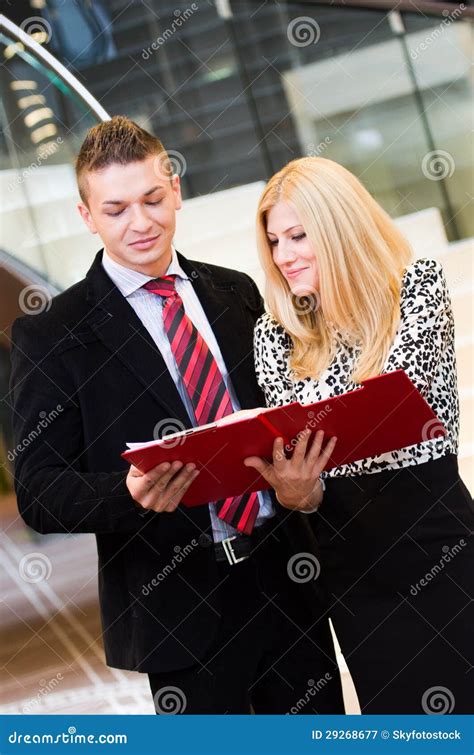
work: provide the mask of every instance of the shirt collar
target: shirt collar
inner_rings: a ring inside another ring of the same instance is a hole
[[[154,279],[154,278],[122,265],[117,262],[109,255],[104,247],[102,258],[102,265],[109,276],[124,296],[127,297],[142,287],[147,282]],[[172,258],[165,275],[176,275],[182,279],[189,280],[189,278],[183,270],[179,262],[175,248],[172,245]]]

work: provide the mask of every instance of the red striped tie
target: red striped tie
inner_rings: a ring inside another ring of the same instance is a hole
[[[233,412],[231,400],[221,373],[211,351],[199,332],[185,312],[182,300],[175,289],[175,275],[167,275],[144,284],[143,288],[163,298],[163,322],[177,366],[194,409],[197,425],[203,425],[215,421]],[[255,491],[236,497],[232,497],[216,502],[216,510],[219,518],[227,522],[241,532],[251,534],[259,510],[258,495]]]

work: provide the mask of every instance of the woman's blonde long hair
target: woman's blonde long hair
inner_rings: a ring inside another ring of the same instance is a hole
[[[317,379],[332,362],[338,340],[342,339],[360,349],[352,377],[355,382],[380,374],[399,322],[400,291],[403,271],[413,257],[411,247],[390,218],[353,174],[332,160],[318,157],[307,157],[292,161],[270,179],[259,202],[257,217],[257,238],[260,260],[266,276],[266,299],[268,311],[292,338],[293,346],[290,363],[295,379],[310,377]],[[267,213],[277,202],[285,202],[295,210],[315,253],[319,272],[319,291],[310,299],[295,296],[274,261],[266,230]]]

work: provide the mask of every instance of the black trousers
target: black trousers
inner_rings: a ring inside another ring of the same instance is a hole
[[[148,674],[157,713],[211,714],[249,714],[252,708],[256,714],[313,713],[344,713],[339,674],[327,617],[315,622],[314,606],[309,605],[302,588],[307,586],[291,580],[287,569],[289,554],[282,541],[272,534],[250,558],[234,565],[220,563],[221,622],[218,635],[204,659],[191,667],[170,672]]]
[[[326,591],[335,630],[354,681],[363,713],[387,714],[434,713],[474,713],[474,646],[473,625],[474,563],[472,533],[474,518],[473,500],[459,476],[456,456],[449,455],[440,459],[401,469],[344,478],[329,478],[321,510],[310,517],[321,548],[322,585]]]

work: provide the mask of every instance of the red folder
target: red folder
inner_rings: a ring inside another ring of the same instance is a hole
[[[338,438],[334,451],[326,469],[395,450],[447,434],[445,428],[403,370],[398,370],[365,380],[356,390],[311,404],[303,405],[297,402],[274,408],[263,408],[236,413],[212,424],[187,430],[124,452],[120,455],[144,473],[161,462],[183,461],[195,463],[200,473],[183,497],[183,503],[189,506],[199,505],[256,490],[266,489],[270,486],[255,470],[244,466],[243,460],[250,456],[259,456],[271,461],[274,439],[283,436],[286,453],[290,457],[299,432],[308,427],[312,432],[310,442],[318,430],[324,430],[326,443],[333,434]]]

